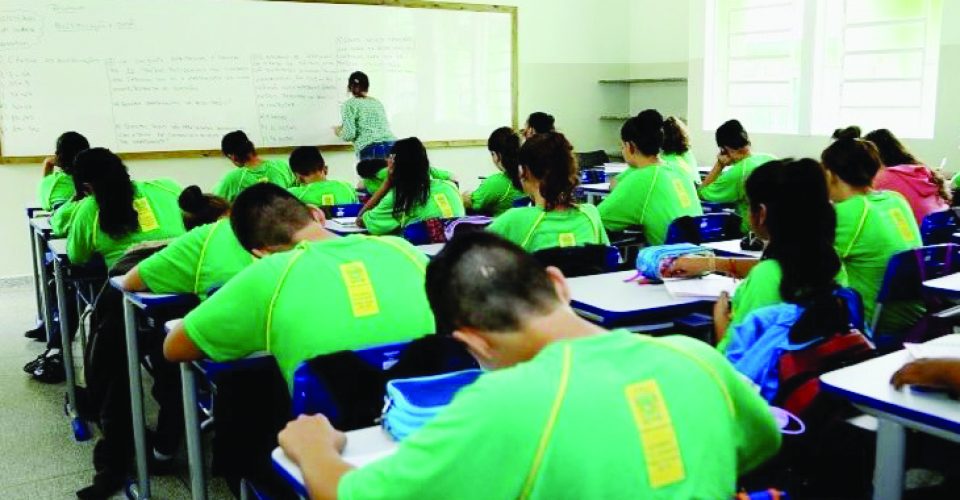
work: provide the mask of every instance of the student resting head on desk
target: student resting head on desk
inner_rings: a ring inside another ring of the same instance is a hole
[[[596,206],[576,203],[574,193],[579,180],[579,171],[572,147],[563,134],[555,132],[534,135],[524,143],[519,153],[520,179],[524,190],[534,202],[534,206],[512,208],[496,218],[487,230],[499,234],[530,252],[551,248],[590,245],[609,245],[609,240]]]
[[[519,176],[519,163],[520,139],[516,132],[509,127],[502,127],[495,130],[488,139],[487,146],[492,160],[498,171],[482,180],[481,184],[475,191],[463,193],[463,202],[466,209],[494,216],[498,216],[513,207],[513,202],[525,196]]]
[[[255,184],[263,182],[270,182],[286,188],[294,185],[296,181],[292,172],[285,162],[278,160],[263,160],[258,154],[254,145],[243,131],[237,130],[224,135],[221,142],[221,152],[238,168],[225,174],[214,188],[213,193],[231,202],[245,189]]]
[[[692,338],[677,336],[654,338],[621,330],[609,332],[579,317],[568,305],[571,292],[557,268],[545,268],[519,247],[489,233],[479,232],[456,237],[428,266],[427,293],[442,330],[464,343],[480,364],[492,370],[460,392],[434,420],[399,444],[396,454],[355,470],[339,457],[346,438],[322,416],[303,416],[288,424],[278,437],[283,450],[302,470],[311,499],[416,498],[499,499],[608,498],[732,498],[738,475],[762,463],[777,451],[781,438],[767,405],[714,349]]]
[[[305,203],[319,207],[359,203],[356,192],[352,186],[346,182],[327,179],[329,170],[319,149],[315,146],[304,146],[294,149],[289,158],[289,163],[299,185],[289,188],[292,194]]]
[[[822,154],[821,160],[827,176],[829,191],[837,216],[835,249],[840,256],[849,284],[862,296],[867,323],[873,321],[877,297],[890,259],[894,254],[919,247],[922,241],[913,213],[905,199],[898,193],[890,191],[875,191],[872,186],[873,179],[882,166],[876,146],[872,142],[851,138],[842,138],[832,143]],[[923,305],[917,302],[899,302],[884,306],[877,333],[898,333],[913,326],[924,312]]]
[[[188,361],[206,357],[216,361],[236,360],[261,351],[268,351],[274,356],[287,382],[292,385],[293,372],[301,362],[322,354],[414,339],[433,332],[436,328],[424,292],[425,255],[404,240],[392,237],[376,238],[358,235],[340,238],[325,229],[323,212],[314,207],[309,207],[282,188],[269,184],[260,184],[247,189],[233,204],[231,224],[242,246],[260,259],[229,280],[224,287],[187,315],[166,338],[163,352],[170,361]]]
[[[931,213],[947,210],[951,207],[952,197],[945,178],[938,172],[930,168],[914,156],[900,140],[889,129],[878,129],[868,133],[864,138],[877,146],[883,167],[874,178],[874,187],[879,190],[893,190],[904,196],[910,205],[919,226],[925,217]]]
[[[465,216],[465,211],[460,194],[455,184],[451,182],[432,178],[430,170],[430,163],[425,147],[419,139],[413,137],[396,141],[387,162],[388,175],[384,183],[365,205],[357,218],[357,225],[368,230],[371,234],[378,235],[393,233],[412,223],[435,218],[447,219]]]
[[[52,212],[50,223],[53,234],[60,235],[66,235],[74,212],[84,194],[82,189],[78,189],[72,174],[76,157],[80,152],[90,148],[89,142],[84,136],[76,132],[71,131],[64,133],[57,139],[54,156],[45,158],[42,168],[43,177],[38,188],[38,199],[40,206],[43,210]],[[54,167],[59,167],[59,172]]]
[[[627,121],[621,128],[622,153],[630,167],[620,176],[616,187],[600,204],[598,208],[605,227],[610,232],[620,232],[632,226],[642,226],[648,243],[653,246],[663,244],[670,224],[679,217],[703,215],[702,208],[694,187],[686,175],[672,164],[668,165],[661,161],[660,154],[664,139],[663,118],[656,110],[648,109]]]

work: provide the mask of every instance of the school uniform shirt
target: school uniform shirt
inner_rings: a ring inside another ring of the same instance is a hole
[[[773,156],[765,154],[753,154],[725,168],[716,180],[712,184],[699,188],[699,195],[705,201],[719,203],[736,203],[737,212],[742,219],[741,229],[745,232],[749,231],[749,203],[747,198],[745,185],[748,177],[756,168],[770,161],[775,160]]]
[[[241,246],[232,229],[228,219],[220,219],[219,221],[194,228],[168,245],[168,246],[139,263],[138,267],[140,276],[151,292],[160,293],[192,293],[204,301],[212,289],[223,286],[227,281],[254,262],[254,257]]]
[[[881,190],[895,191],[905,197],[910,206],[918,225],[922,224],[923,218],[932,213],[950,209],[950,204],[940,196],[940,187],[934,182],[932,172],[924,165],[899,165],[880,169],[873,182],[874,189]]]
[[[86,263],[96,254],[102,255],[108,268],[113,266],[131,246],[139,243],[171,239],[182,235],[185,231],[177,198],[183,189],[172,180],[163,179],[150,181],[133,181],[134,195],[133,208],[138,215],[139,229],[118,239],[111,237],[100,228],[100,208],[93,196],[88,196],[79,203],[73,218],[67,241],[68,256],[71,262],[78,265]]]
[[[631,226],[643,226],[645,236],[649,245],[661,245],[665,240],[669,225],[676,219],[683,216],[695,216],[702,215],[702,207],[692,183],[673,165],[658,164],[639,168],[631,167],[626,171],[608,197],[603,200],[598,207],[603,224],[608,231],[621,231]]]
[[[514,201],[526,196],[523,192],[515,187],[507,175],[501,171],[484,178],[477,189],[471,193],[472,210],[488,214],[496,217],[511,209]]]
[[[383,142],[391,142],[396,140],[390,129],[388,120],[383,106],[377,99],[370,97],[352,97],[343,104],[341,110],[341,121],[342,127],[339,136],[342,140],[353,143],[356,151],[358,152],[373,144]]]
[[[336,180],[327,180],[289,188],[289,190],[292,194],[305,203],[313,205],[318,207],[358,203],[358,198],[355,190],[352,186],[345,182]]]
[[[517,244],[529,252],[558,247],[572,247],[592,244],[609,245],[610,242],[596,206],[589,204],[580,204],[573,208],[548,211],[536,206],[512,208],[495,219],[486,230],[496,233]]]
[[[661,160],[665,163],[674,164],[696,185],[700,185],[701,181],[698,164],[692,150],[689,150],[682,154],[671,154],[665,153],[661,154]]]
[[[77,209],[80,205],[82,200],[69,199],[53,211],[49,221],[51,228],[52,234],[59,236],[67,236]]]
[[[741,324],[749,314],[758,309],[783,302],[780,291],[780,286],[782,279],[782,270],[778,261],[771,259],[765,259],[756,264],[736,289],[731,301],[731,320],[723,338],[718,344],[718,350],[725,353],[730,342],[735,328]]]
[[[366,178],[362,179],[363,187],[372,195],[378,191],[386,180],[388,175],[388,168],[383,168],[372,178]],[[453,177],[452,173],[448,171],[432,167],[430,167],[429,172],[431,178],[439,180],[452,181]]]
[[[71,176],[63,172],[58,170],[42,178],[38,188],[38,200],[41,208],[45,211],[51,211],[72,199],[76,193],[74,182]]]
[[[551,343],[529,362],[483,374],[476,382],[460,391],[448,407],[416,433],[400,443],[395,454],[346,473],[338,485],[338,498],[346,500],[454,498],[462,500],[688,498],[732,499],[738,475],[757,466],[777,451],[781,438],[768,406],[715,350],[700,342],[680,335],[656,338],[619,331]]]
[[[395,191],[391,190],[383,197],[378,205],[361,216],[368,232],[375,235],[388,234],[415,222],[436,218],[448,219],[465,216],[465,209],[459,192],[456,186],[450,182],[433,179],[430,185],[430,190],[425,204],[414,208],[408,213],[404,214],[398,219],[394,217],[393,212],[395,201]]]
[[[900,194],[890,191],[875,191],[864,195],[857,195],[835,204],[837,223],[835,249],[840,257],[850,286],[860,294],[864,303],[865,317],[869,323],[873,320],[877,297],[890,259],[894,254],[919,247],[923,244],[911,208]],[[883,332],[900,331],[913,325],[922,315],[924,311],[922,304],[915,302],[897,302],[884,307],[879,330]]]
[[[221,289],[184,318],[185,333],[208,357],[216,361],[234,360],[265,350],[274,356],[287,382],[292,386],[293,374],[300,363],[320,355],[381,344],[412,340],[435,331],[434,319],[425,294],[425,273],[427,258],[413,246],[400,238],[355,235],[346,237],[298,244],[293,250],[267,256],[240,272]]]
[[[280,160],[264,160],[256,167],[238,167],[226,174],[213,189],[213,193],[232,202],[245,189],[255,184],[263,182],[270,182],[285,188],[295,185],[296,181],[294,176],[288,165]]]

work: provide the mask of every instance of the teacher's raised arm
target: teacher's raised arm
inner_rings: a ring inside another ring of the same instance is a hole
[[[396,139],[390,129],[385,110],[380,101],[368,95],[370,83],[367,75],[359,70],[350,75],[348,82],[348,90],[353,96],[342,105],[341,112],[341,125],[334,128],[336,135],[343,140],[353,143],[358,160],[375,159],[383,159],[387,157]]]

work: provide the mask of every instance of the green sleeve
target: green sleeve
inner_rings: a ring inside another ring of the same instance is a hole
[[[452,181],[453,177],[452,172],[432,167],[430,167],[429,171],[431,178],[441,180],[448,181]]]
[[[61,172],[55,172],[46,176],[41,180],[38,191],[38,199],[43,210],[49,211],[63,203],[67,202],[74,196],[75,192],[72,179]]]
[[[357,137],[356,120],[357,122],[357,110],[352,104],[352,102],[348,100],[342,107],[341,112],[341,125],[342,127],[339,136],[342,140],[349,142],[354,141]]]
[[[484,179],[476,190],[471,194],[472,208],[477,211],[493,211],[505,196],[509,196],[512,186],[509,180],[505,175],[499,174],[495,174]]]
[[[742,186],[745,167],[742,162],[738,164],[730,167],[725,171],[711,184],[700,188],[699,193],[701,198],[706,201],[720,203],[730,203],[740,201],[744,196]]]
[[[642,208],[649,191],[649,184],[639,171],[624,178],[598,206],[599,214],[605,228],[609,231],[622,231],[628,227],[642,225]]]
[[[778,264],[772,260],[767,260],[759,263],[750,271],[747,277],[736,289],[731,305],[732,311],[731,319],[726,334],[717,347],[720,352],[725,352],[735,326],[739,325],[750,313],[760,308],[783,302],[780,292],[780,286],[782,275]]]
[[[73,218],[81,201],[73,200],[69,200],[56,209],[51,216],[50,222],[52,233],[59,236],[68,235],[71,226]]]
[[[377,235],[388,234],[396,231],[401,228],[400,221],[394,218],[393,214],[394,200],[394,191],[390,190],[384,197],[377,206],[361,215],[366,228],[370,234]]]
[[[206,239],[212,235],[213,225],[206,225],[194,229],[170,243],[167,247],[144,260],[138,264],[139,275],[150,291],[158,293],[197,293],[196,287],[200,263],[200,252]]]
[[[96,251],[94,244],[95,233],[99,230],[96,224],[99,209],[94,199],[91,197],[84,200],[77,209],[70,228],[67,243],[68,258],[72,264],[80,265],[88,263]]]

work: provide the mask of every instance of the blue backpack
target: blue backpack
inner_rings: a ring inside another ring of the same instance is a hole
[[[458,391],[473,383],[483,371],[477,369],[473,369],[431,376],[392,380],[387,383],[386,390],[387,401],[383,416],[383,427],[397,441],[402,440],[425,425],[450,403]]]

